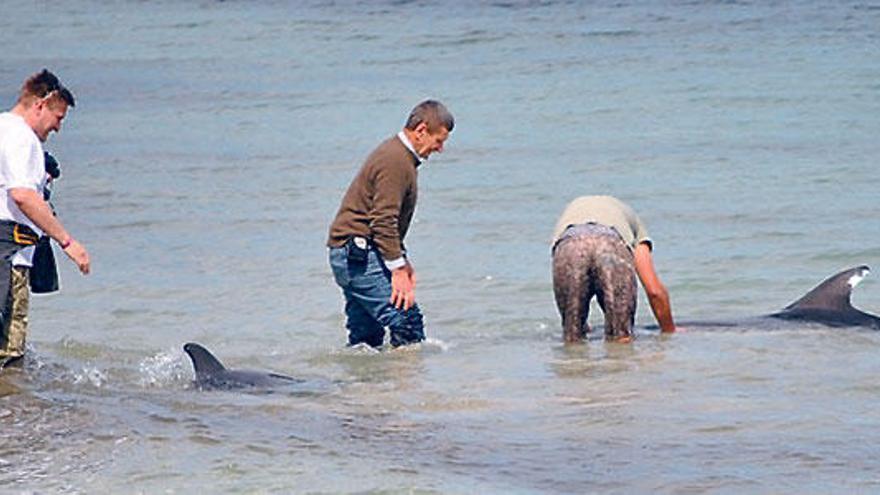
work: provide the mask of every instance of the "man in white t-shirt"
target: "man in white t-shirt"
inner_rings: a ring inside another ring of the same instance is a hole
[[[11,303],[6,342],[13,342],[15,349],[23,349],[28,327],[28,319],[30,294],[46,294],[56,292],[60,289],[55,259],[49,237],[43,236],[38,241],[37,245],[24,247],[14,254],[12,261],[11,288]],[[60,175],[60,167],[56,159],[49,152],[44,152],[44,157],[46,174],[43,187],[43,196],[46,201],[50,201],[51,186]],[[50,207],[54,208],[50,202]]]
[[[15,106],[8,112],[0,113],[0,364],[23,356],[25,335],[10,335],[12,264],[13,256],[23,248],[35,244],[42,234],[55,240],[64,252],[78,267],[83,274],[89,274],[90,262],[87,250],[69,234],[43,197],[46,175],[42,144],[51,132],[58,132],[69,107],[76,105],[72,93],[62,85],[55,75],[46,69],[26,79]]]

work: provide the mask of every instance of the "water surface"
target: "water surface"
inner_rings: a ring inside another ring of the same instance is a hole
[[[797,325],[771,331],[760,328],[697,328],[667,338],[645,329],[631,346],[594,341],[566,348],[552,298],[548,242],[555,219],[569,200],[581,194],[612,193],[637,208],[655,240],[655,262],[680,319],[735,319],[773,312],[839,269],[880,260],[876,162],[880,124],[880,6],[869,2],[297,2],[143,2],[77,0],[56,5],[12,0],[0,8],[8,23],[1,33],[0,100],[11,106],[23,78],[48,66],[72,88],[79,102],[49,146],[64,168],[54,201],[64,222],[92,253],[94,274],[81,278],[66,260],[61,266],[63,294],[32,300],[29,359],[23,368],[0,374],[0,481],[12,493],[518,493],[780,493],[874,492],[878,489],[876,381],[880,334]],[[420,348],[378,353],[344,347],[342,299],[327,265],[324,237],[346,186],[370,149],[400,128],[410,107],[427,96],[444,100],[458,119],[446,150],[420,170],[420,203],[407,243],[414,259],[430,340]],[[190,364],[180,348],[186,341],[200,341],[231,366],[273,370],[308,380],[309,393],[204,393],[192,389]],[[880,312],[880,286],[870,276],[854,294],[855,305]],[[639,326],[653,323],[645,298],[640,295]]]

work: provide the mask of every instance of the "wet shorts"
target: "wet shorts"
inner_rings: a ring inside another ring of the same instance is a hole
[[[590,301],[595,296],[605,315],[605,332],[607,336],[620,337],[630,335],[635,315],[637,290],[633,255],[616,230],[602,224],[588,223],[570,226],[564,233],[553,249],[553,275],[554,291],[563,326],[565,341],[575,341],[584,337],[589,330],[587,323]]]

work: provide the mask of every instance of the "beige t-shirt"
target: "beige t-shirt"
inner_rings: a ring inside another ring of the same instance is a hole
[[[632,208],[618,199],[611,196],[581,196],[570,202],[563,212],[556,224],[553,234],[551,246],[555,245],[569,226],[587,223],[595,223],[614,228],[621,236],[629,248],[633,250],[638,243],[646,242],[651,248],[652,242],[646,228]]]

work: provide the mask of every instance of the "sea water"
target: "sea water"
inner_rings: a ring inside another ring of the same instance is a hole
[[[635,207],[654,238],[654,262],[679,319],[739,319],[778,310],[836,271],[863,263],[880,266],[877,159],[880,142],[880,4],[867,0],[836,2],[671,1],[667,2],[459,1],[71,1],[58,3],[11,0],[0,4],[0,103],[11,108],[23,79],[45,66],[57,73],[78,98],[61,131],[46,144],[63,166],[53,199],[62,221],[91,254],[94,273],[83,278],[59,251],[62,294],[32,299],[28,358],[23,367],[0,373],[0,491],[7,493],[589,493],[865,493],[880,490],[880,414],[877,409],[880,333],[799,325],[778,328],[694,328],[666,337],[643,328],[654,321],[641,294],[636,341],[628,345],[605,343],[598,334],[584,345],[564,346],[552,293],[549,240],[555,219],[574,196],[611,193]],[[345,188],[372,147],[399,130],[412,106],[428,97],[445,101],[457,120],[445,150],[421,167],[419,205],[406,242],[418,275],[417,297],[426,315],[428,342],[396,351],[346,348],[342,301],[326,260],[325,236]],[[229,366],[270,370],[306,379],[307,393],[198,392],[182,343],[200,341]],[[854,294],[856,306],[880,312],[880,285],[869,276]],[[601,330],[601,312],[594,306],[590,321]]]

